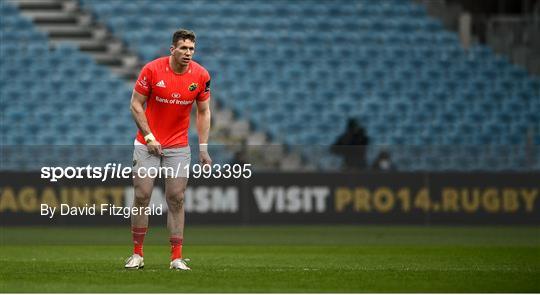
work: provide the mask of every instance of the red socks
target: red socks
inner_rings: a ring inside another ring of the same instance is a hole
[[[147,227],[142,228],[132,227],[132,238],[134,246],[133,253],[138,255],[143,256],[143,244],[145,236],[147,232]],[[183,239],[179,237],[170,237],[171,251],[171,261],[178,258],[182,258],[182,247]]]
[[[171,251],[171,261],[176,259],[178,258],[182,258],[182,245],[183,239],[179,237],[170,237]]]
[[[133,251],[134,254],[139,254],[142,258],[143,254],[143,244],[145,236],[147,232],[147,228],[146,227],[142,228],[132,227],[132,238],[134,246]]]

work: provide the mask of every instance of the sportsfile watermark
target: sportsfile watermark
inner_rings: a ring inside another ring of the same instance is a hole
[[[242,178],[247,179],[252,176],[251,164],[223,164],[203,165],[199,164],[189,165],[180,165],[175,168],[171,167],[140,167],[134,170],[132,167],[124,166],[120,163],[108,163],[104,166],[94,166],[88,165],[83,167],[79,166],[69,166],[65,167],[51,166],[41,167],[41,179],[47,179],[51,182],[56,182],[62,179],[98,179],[104,182],[110,179],[126,179],[138,177],[143,178],[176,178],[180,177],[193,178],[220,178],[227,179],[231,178],[238,179]]]

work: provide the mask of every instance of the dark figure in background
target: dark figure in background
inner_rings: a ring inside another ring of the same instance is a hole
[[[232,164],[237,164],[242,165],[247,164],[249,163],[247,153],[247,142],[244,138],[241,143],[238,150],[235,153],[233,157],[231,165]]]
[[[388,151],[382,150],[374,161],[372,165],[372,170],[377,171],[391,171],[395,170],[395,167],[393,162],[392,161],[390,153]]]
[[[363,170],[367,167],[366,156],[367,145],[369,144],[369,139],[363,127],[359,125],[357,121],[352,118],[348,120],[347,128],[343,134],[338,137],[332,148],[332,152],[342,156],[344,161],[345,169],[351,171]]]

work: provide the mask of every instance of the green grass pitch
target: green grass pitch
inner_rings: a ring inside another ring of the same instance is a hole
[[[460,227],[372,226],[269,226],[259,227],[233,226],[213,227],[188,225],[185,235],[184,256],[191,259],[191,273],[168,270],[169,252],[167,233],[164,227],[151,227],[145,243],[145,269],[137,271],[123,270],[124,259],[130,254],[131,247],[129,227],[1,227],[0,245],[0,292],[272,292],[540,292],[540,229],[536,227]]]

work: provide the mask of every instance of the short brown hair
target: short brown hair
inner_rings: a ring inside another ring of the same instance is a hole
[[[195,43],[195,41],[196,37],[194,32],[190,30],[184,29],[180,29],[176,31],[175,31],[172,38],[172,45],[175,46],[179,40],[186,40],[186,39],[190,40]]]

